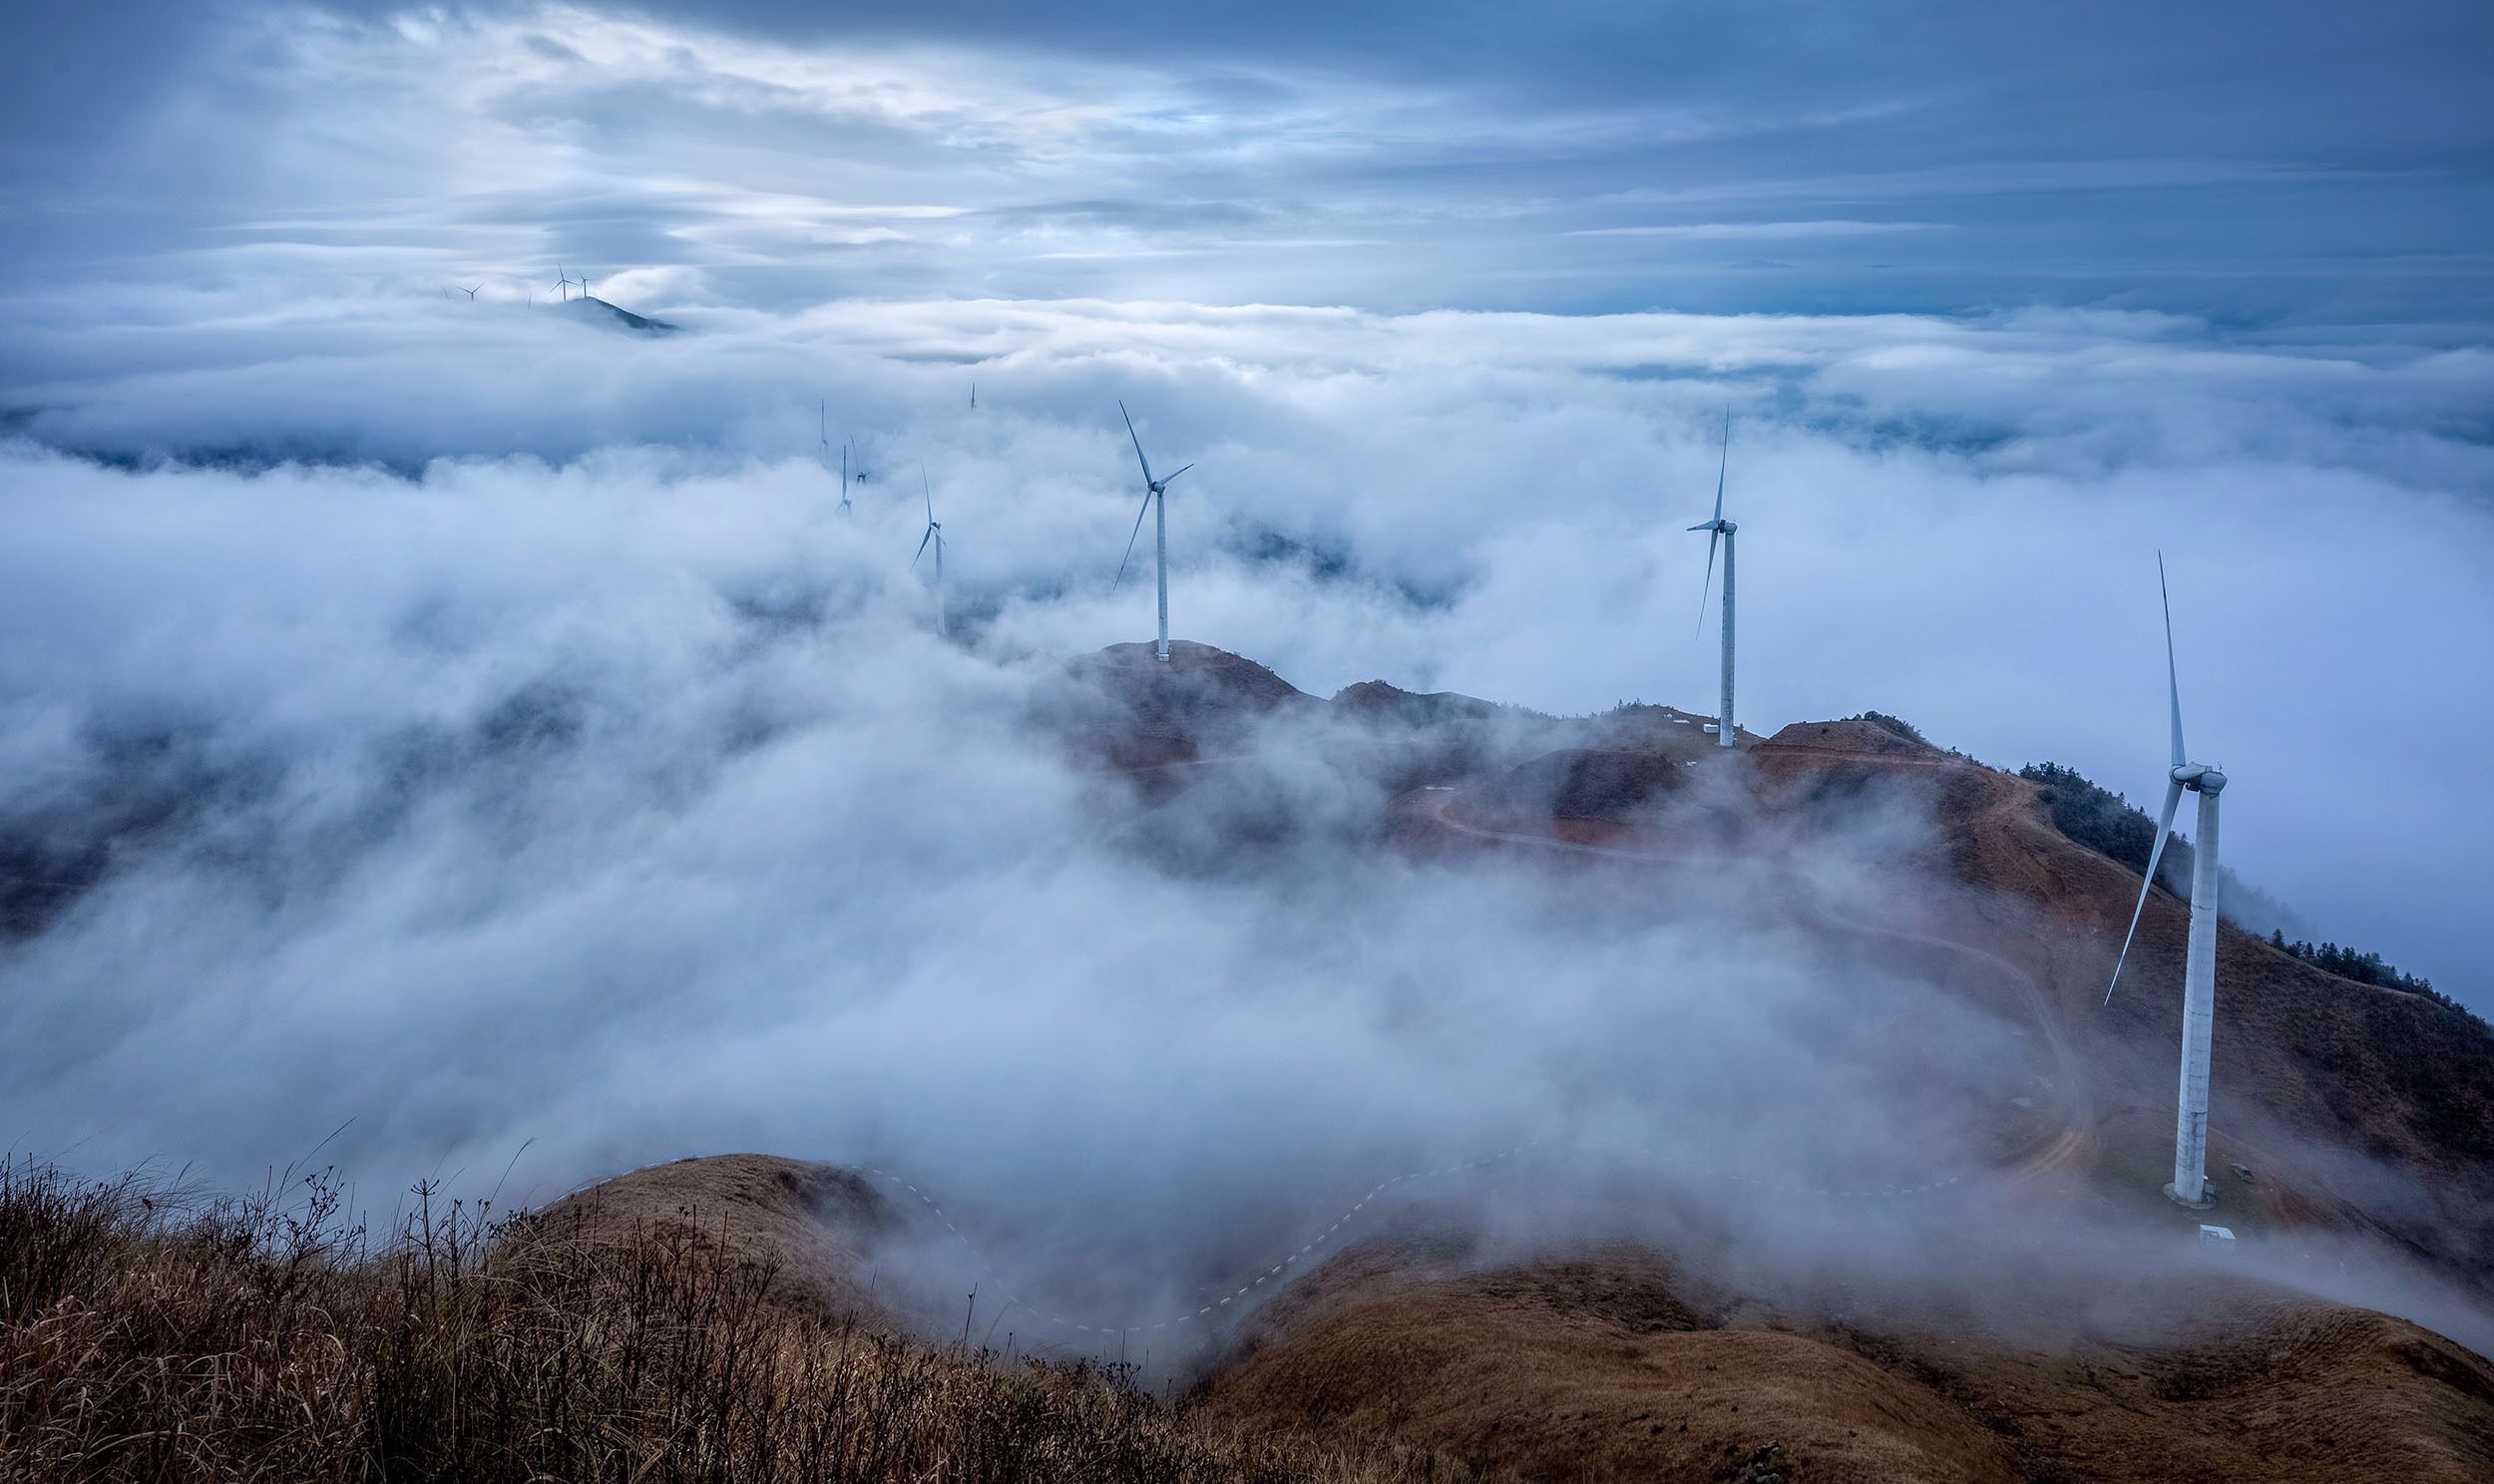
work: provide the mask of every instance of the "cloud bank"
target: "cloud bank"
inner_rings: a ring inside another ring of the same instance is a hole
[[[1608,1150],[1705,1147],[1830,1181],[1973,1163],[1949,1115],[2011,1094],[2016,1036],[1903,972],[1852,973],[1771,914],[1659,915],[1634,883],[1409,862],[1371,848],[1382,779],[1278,758],[1205,813],[1287,799],[1307,829],[1226,870],[1030,729],[1062,658],[1149,632],[1149,594],[1110,580],[1138,496],[1116,401],[1167,465],[1198,461],[1170,503],[1176,632],[1253,657],[1316,694],[1371,677],[1579,715],[1632,697],[1710,710],[1714,652],[1694,634],[1722,416],[1742,545],[1743,718],[1756,729],[1878,708],[1995,764],[2053,757],[2139,798],[2160,787],[2164,696],[2154,555],[2168,556],[2192,750],[2230,771],[2228,863],[2310,921],[2494,1009],[2474,880],[2494,809],[2477,757],[2489,701],[2464,664],[2494,642],[2481,213],[2484,105],[2453,73],[2480,8],[2370,28],[2396,108],[2313,17],[2145,48],[2120,12],[2066,48],[1994,19],[1901,43],[1810,6],[1790,48],[1714,23],[1535,39],[1487,9],[1423,31],[1312,17],[1289,44],[1218,11],[1136,41],[1116,14],[1039,36],[1020,10],[798,13],[223,6],[172,14],[125,45],[68,19],[16,20],[6,177],[22,217],[0,263],[0,821],[13,888],[0,971],[0,1133],[101,1168],[162,1154],[231,1182],[326,1146],[375,1200],[430,1172],[482,1190],[527,1139],[524,1192],[708,1147],[889,1160],[977,1191],[984,1218],[1096,1255],[1183,1236],[1160,1298],[1288,1231],[1300,1194],[1571,1128]],[[1953,1070],[1914,1098],[1825,1033],[1870,995],[1895,1008],[1878,1046]],[[638,340],[544,303],[560,267],[685,333]],[[930,500],[944,521],[960,643],[936,643],[913,549]],[[1864,905],[1915,905],[1874,831],[1835,885]],[[847,520],[816,447],[818,406],[869,476]],[[2364,106],[2312,110],[2315,68]]]

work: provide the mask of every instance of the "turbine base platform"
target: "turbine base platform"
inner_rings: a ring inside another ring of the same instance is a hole
[[[2201,1211],[2211,1209],[2217,1204],[2213,1197],[2206,1195],[2210,1184],[2204,1180],[2202,1188],[2202,1198],[2195,1201],[2183,1197],[2172,1182],[2162,1186],[2162,1193],[2170,1200],[2188,1210]]]

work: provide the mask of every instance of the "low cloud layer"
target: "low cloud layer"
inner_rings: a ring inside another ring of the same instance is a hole
[[[189,11],[119,57],[148,104],[108,118],[76,106],[91,36],[49,27],[10,54],[52,108],[0,152],[25,212],[0,305],[0,1142],[102,1169],[159,1157],[232,1184],[320,1151],[378,1208],[427,1174],[529,1197],[642,1162],[734,1146],[892,1164],[963,1192],[983,1230],[1053,1236],[1014,1259],[1075,1298],[1094,1255],[1130,1258],[1089,1299],[1145,1309],[1278,1243],[1329,1193],[1564,1131],[1596,1166],[1651,1148],[1712,1161],[1690,1230],[1723,1216],[1723,1162],[1833,1186],[1979,1168],[1961,1114],[2020,1094],[2033,1043],[1897,965],[1867,969],[1736,891],[1660,911],[1650,881],[1378,850],[1386,781],[1287,738],[1195,800],[1150,811],[1033,728],[1065,658],[1150,632],[1149,582],[1112,581],[1139,492],[1119,399],[1161,468],[1196,463],[1169,500],[1175,633],[1252,657],[1317,695],[1371,677],[1576,715],[1632,698],[1713,709],[1701,537],[1731,412],[1727,514],[1740,523],[1742,721],[1756,731],[1877,708],[1993,764],[2054,758],[2138,799],[2162,787],[2166,697],[2155,555],[2167,556],[2191,752],[2230,771],[2227,863],[2311,925],[2494,1009],[2474,869],[2494,823],[2472,659],[2494,645],[2494,467],[2475,247],[2447,228],[2482,193],[2481,119],[2415,83],[2415,111],[2341,109],[2297,149],[2152,139],[2168,82],[2136,71],[2085,147],[2034,160],[2068,113],[1946,91],[1947,55],[1841,99],[1772,88],[1753,44],[1701,27],[1686,99],[1640,94],[1633,69],[1478,68],[1332,19],[1285,58],[1214,15],[1156,41],[1034,39],[1012,14],[979,31],[864,16],[838,35],[764,5],[709,20],[589,10],[266,10]],[[1912,819],[1848,833],[1822,884],[1861,913],[1913,913],[1940,890],[1899,866]],[[2314,260],[2208,239],[2206,221],[2352,222]],[[681,332],[643,339],[546,302],[558,266]],[[917,547],[930,504],[944,524],[955,642],[938,642]],[[1295,823],[1242,851],[1193,829],[1280,802]],[[1884,313],[1556,313],[1659,302]],[[2317,31],[2284,22],[2261,42],[2290,82]],[[2457,16],[2367,44],[2453,54]],[[866,476],[844,518],[820,426]],[[2079,241],[2063,228],[2097,214],[2145,227]],[[1970,23],[1968,56],[2033,52]],[[1502,1241],[1549,1230],[1491,1210]]]
[[[820,603],[823,589],[918,602],[904,567],[922,527],[921,468],[947,529],[954,603],[994,652],[1071,654],[1145,630],[1149,593],[1109,587],[1137,493],[1114,402],[1126,399],[1164,467],[1198,459],[1171,505],[1178,632],[1261,659],[1312,692],[1375,676],[1574,714],[1633,697],[1710,709],[1712,646],[1694,636],[1705,544],[1679,529],[1707,514],[1723,408],[1734,410],[1730,511],[1743,525],[1744,720],[1757,727],[1880,708],[1996,764],[2055,758],[2139,799],[2160,786],[2163,681],[2154,556],[2171,567],[2186,718],[2194,752],[2231,770],[2229,862],[2329,936],[2374,948],[2480,1005],[2489,962],[2469,923],[2467,867],[2494,814],[2470,764],[2484,702],[2448,665],[2494,636],[2479,351],[2422,351],[2359,336],[2242,339],[2173,317],[2037,311],[1989,320],[1468,315],[1087,303],[830,303],[787,317],[642,301],[689,332],[643,341],[515,306],[415,300],[243,304],[187,296],[114,305],[22,304],[17,400],[26,437],[113,460],[376,461],[400,473],[116,473],[21,450],[8,483],[15,704],[78,725],[116,673],[132,693],[195,687],[215,667],[132,646],[207,641],[190,619],[284,621],[289,566],[389,588],[371,561],[415,544],[467,578],[536,587],[648,583],[678,602]],[[868,473],[854,526],[835,526],[836,481],[815,462],[818,400]],[[403,577],[410,604],[435,576]]]

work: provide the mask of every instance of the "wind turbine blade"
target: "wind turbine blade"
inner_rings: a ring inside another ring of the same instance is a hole
[[[1696,633],[1702,634],[1708,603],[1708,596],[1711,590],[1711,570],[1715,560],[1717,545],[1721,539],[1720,528],[1692,528],[1693,529],[1711,529],[1706,576],[1701,589],[1701,601],[1697,621]]]
[[[2179,782],[2169,782],[2157,828],[2158,832],[2147,867],[2142,890],[2103,1003],[2108,1004],[2135,935],[2149,894],[2153,889],[2183,789]]]
[[[1120,400],[1118,404],[1127,427],[1148,486],[1153,482],[1147,459],[1140,446],[1139,439],[1132,426],[1130,417]]]
[[[912,569],[914,570],[925,553],[930,542],[934,540],[937,534],[935,527],[931,524],[927,531],[922,537],[921,546],[913,558]]]
[[[2160,591],[2164,612],[2169,663],[2169,692],[2172,762],[2175,767],[2185,766],[2187,759],[2179,701],[2179,694],[2170,606],[2170,597],[2161,551],[2158,557],[2160,574]]]
[[[1714,521],[1720,523],[1722,519],[1725,483],[1725,476],[1728,470],[1729,427],[1731,414],[1727,406],[1722,441],[1722,454],[1719,463],[1718,487],[1714,510]],[[1711,563],[1711,548],[1710,544],[1710,567]]]
[[[1123,573],[1129,563],[1134,548],[1139,537],[1139,530],[1144,517],[1150,510],[1152,495],[1147,492],[1139,509],[1137,519],[1129,539],[1129,544],[1121,560],[1116,579],[1112,584],[1112,592],[1121,584]]]
[[[1174,481],[1178,477],[1192,468],[1192,463],[1182,467],[1168,476],[1163,477],[1160,483],[1164,489],[1167,484]]]
[[[922,490],[925,500],[928,519],[932,528],[934,522],[932,511],[932,496],[927,474],[922,459],[921,463],[922,483]]]

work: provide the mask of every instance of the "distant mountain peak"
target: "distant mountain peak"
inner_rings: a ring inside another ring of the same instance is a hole
[[[560,306],[568,311],[603,321],[610,319],[616,325],[643,335],[661,335],[676,332],[680,327],[672,323],[640,315],[598,297],[584,296],[560,301]]]

